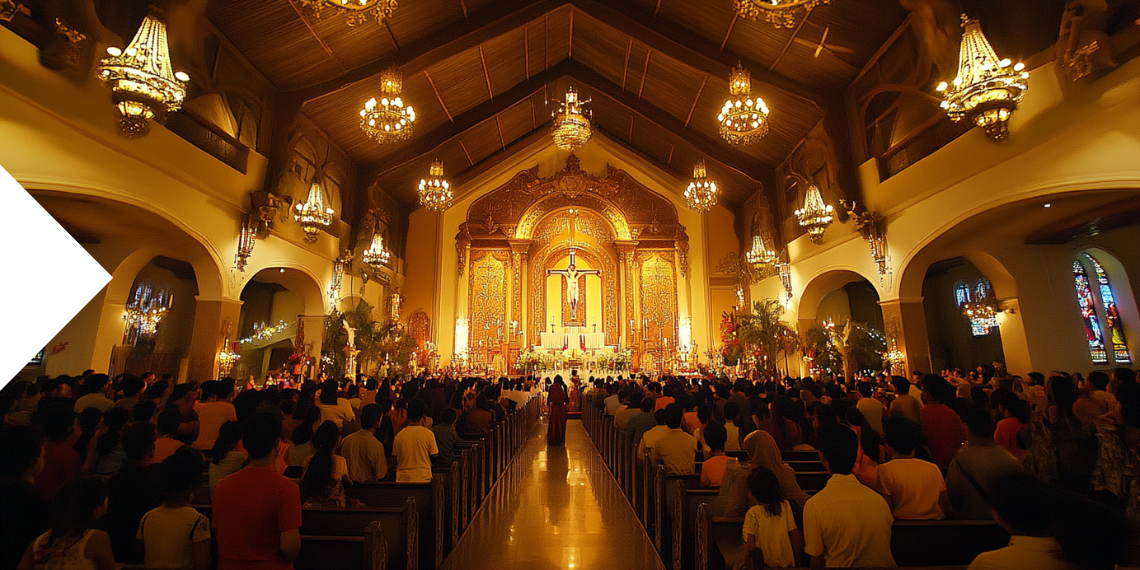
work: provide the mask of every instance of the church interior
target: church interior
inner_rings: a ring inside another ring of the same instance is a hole
[[[1135,378],[1140,332],[1140,0],[0,0],[0,165],[112,278],[3,389],[4,456],[40,444],[25,463],[4,467],[3,570],[42,568],[55,535],[78,532],[90,563],[110,568],[537,568],[939,567],[1084,569],[1140,566],[1140,534],[1123,531],[1140,507],[1140,389]],[[115,503],[136,459],[124,450],[144,432],[150,423],[150,454],[167,438],[180,446],[142,459],[155,491],[195,448],[202,468],[189,504],[203,514],[213,554],[186,566],[153,566],[154,548],[134,552],[135,529],[120,543],[113,526],[129,519],[145,544],[141,515]],[[258,466],[257,422],[267,407],[277,411],[279,479],[299,482],[304,505],[269,561],[257,559],[226,521],[238,474]],[[937,471],[943,500],[913,521],[891,484],[920,495],[918,482],[890,482],[887,466],[920,460]],[[88,479],[106,482],[108,515],[70,528],[52,498],[83,492]],[[859,499],[845,511],[886,508],[886,544],[873,531],[833,544],[845,519],[825,504],[843,492]],[[309,496],[322,431],[331,421],[334,491]],[[414,479],[413,434],[451,425],[458,440],[436,433],[428,478]],[[379,446],[383,472],[360,479],[353,436]],[[759,473],[772,475],[789,516],[766,504]],[[229,489],[213,475],[240,451]],[[8,500],[41,506],[35,518],[13,511]],[[858,459],[846,466],[848,433],[858,434]],[[1005,448],[1009,457],[978,459],[985,445]],[[110,532],[106,558],[87,539]],[[8,274],[33,287],[35,267]]]

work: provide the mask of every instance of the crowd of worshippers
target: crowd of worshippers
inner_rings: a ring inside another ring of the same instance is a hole
[[[597,382],[589,396],[614,422],[631,450],[663,465],[669,475],[695,475],[698,460],[701,486],[719,488],[712,515],[744,518],[743,539],[770,567],[895,567],[890,547],[892,524],[898,520],[995,520],[1011,534],[1010,547],[980,554],[970,569],[1110,569],[1130,546],[1140,511],[1140,389],[1135,370],[1123,368],[1080,375],[1057,372],[1016,377],[986,365],[975,372],[866,377],[849,383],[786,378],[779,381],[673,378]],[[817,449],[830,476],[824,488],[811,496],[801,488],[782,451]]]
[[[109,376],[88,371],[77,377],[40,378],[33,383],[16,379],[0,390],[0,570],[111,570],[124,563],[166,570],[208,570],[215,549],[219,568],[291,569],[300,548],[301,507],[359,507],[345,492],[344,487],[381,481],[431,482],[433,469],[450,468],[460,436],[482,436],[531,397],[532,382],[473,379],[429,379],[302,382],[297,389],[243,387],[238,393],[233,379],[181,384],[152,374]],[[210,521],[195,509],[194,496],[208,484],[212,508]]]

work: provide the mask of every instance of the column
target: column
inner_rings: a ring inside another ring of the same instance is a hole
[[[619,315],[619,333],[622,348],[632,348],[636,340],[630,327],[630,320],[636,319],[634,308],[634,298],[632,274],[630,268],[632,264],[632,255],[637,241],[615,241],[615,247],[619,261],[619,283],[620,305],[622,309],[618,311]]]
[[[905,354],[905,367],[908,375],[915,371],[931,373],[931,365],[929,345],[923,298],[894,299],[879,301],[887,330],[897,329],[897,348]]]
[[[528,282],[528,254],[532,241],[510,239],[512,258],[512,264],[514,271],[512,286],[512,300],[509,308],[508,323],[512,320],[517,320],[520,328],[524,335],[516,335],[511,340],[521,342],[529,330],[526,314],[526,308],[528,297],[525,293]],[[526,339],[532,345],[538,339]],[[520,350],[526,348],[520,344]]]
[[[215,379],[218,371],[217,362],[217,355],[222,348],[227,334],[232,342],[236,341],[238,333],[237,328],[242,301],[235,299],[206,299],[196,295],[195,323],[189,352],[188,381],[202,382]]]
[[[1032,361],[1018,297],[998,299],[999,307],[1002,311],[997,315],[1006,368],[1009,372],[1023,376],[1034,369]]]
[[[461,242],[456,244],[459,256],[457,262],[458,281],[456,289],[455,309],[453,321],[446,323],[440,323],[441,333],[454,337],[452,354],[448,361],[462,348],[468,346],[466,339],[462,344],[456,337],[456,324],[460,318],[466,319],[468,315],[469,275],[468,261],[470,257],[470,242]],[[468,333],[468,341],[470,336]]]
[[[319,314],[317,315],[299,315],[299,317],[304,324],[305,332],[305,344],[312,347],[306,351],[307,355],[315,358],[317,363],[316,369],[319,370],[325,327],[325,315]]]

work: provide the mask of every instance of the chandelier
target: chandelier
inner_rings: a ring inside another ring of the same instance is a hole
[[[364,108],[360,112],[362,129],[368,137],[380,144],[388,144],[409,139],[412,135],[412,124],[415,120],[415,110],[409,105],[405,107],[402,97],[402,74],[393,66],[380,74],[381,94],[379,101],[374,97],[367,101]]]
[[[299,221],[305,234],[304,243],[316,243],[320,231],[330,225],[335,211],[330,207],[325,207],[323,192],[318,180],[314,180],[310,188],[307,201],[295,204],[296,213],[294,215],[294,221]]]
[[[775,268],[780,261],[778,253],[773,246],[771,237],[767,233],[760,235],[754,235],[751,249],[746,254],[746,259],[750,264],[762,269],[768,269]]]
[[[112,90],[112,100],[117,107],[120,115],[119,125],[121,133],[128,138],[144,137],[149,131],[151,118],[163,124],[167,113],[177,111],[185,98],[185,90],[189,77],[185,72],[172,72],[165,26],[158,18],[160,11],[153,10],[145,19],[129,45],[124,49],[114,46],[107,47],[108,57],[104,58],[97,67],[97,76],[103,84]]]
[[[718,189],[715,182],[707,179],[705,162],[702,158],[694,164],[693,180],[684,193],[688,206],[699,213],[705,213],[718,203]]]
[[[992,47],[981,31],[979,22],[962,14],[963,34],[960,51],[958,74],[951,85],[943,81],[935,88],[945,96],[941,106],[956,123],[964,117],[983,129],[988,139],[995,142],[1004,139],[1008,132],[1008,120],[1027,90],[1029,74],[1022,63],[1013,64],[1008,58],[999,60]]]
[[[361,261],[370,266],[377,272],[382,265],[387,265],[391,257],[391,252],[383,245],[383,236],[374,230],[370,246],[361,254]]]
[[[335,10],[348,13],[348,26],[353,27],[365,23],[370,15],[374,17],[379,25],[387,18],[391,18],[398,5],[397,0],[300,0],[302,6],[310,11],[315,17],[319,18],[323,7],[332,6]]]
[[[219,378],[228,377],[230,374],[236,361],[240,359],[237,343],[231,344],[228,335],[224,341],[223,346],[217,357],[219,365]]]
[[[129,329],[136,329],[138,335],[150,335],[155,333],[158,325],[162,320],[169,309],[172,301],[172,296],[167,289],[161,289],[156,293],[150,283],[142,283],[135,288],[133,297],[126,308],[126,314],[122,317],[127,324]]]
[[[428,178],[421,179],[418,188],[419,201],[420,205],[431,211],[444,211],[450,206],[453,198],[449,182],[443,178],[443,162],[437,159],[431,163]]]
[[[760,97],[751,98],[750,73],[739,64],[730,72],[730,97],[725,103],[717,117],[720,135],[731,144],[750,144],[764,137],[769,131],[768,123],[769,109]]]
[[[554,143],[558,148],[572,152],[586,143],[592,135],[592,111],[590,107],[590,101],[581,101],[576,91],[572,87],[567,90],[564,101],[559,103],[559,107],[553,114],[554,125],[552,131]]]
[[[734,0],[734,6],[737,16],[755,21],[761,17],[777,28],[784,27],[791,28],[795,26],[797,12],[801,10],[807,12],[812,10],[820,4],[827,4],[830,0]]]
[[[818,186],[813,184],[809,186],[805,196],[804,208],[794,211],[800,226],[807,228],[811,242],[817,244],[822,243],[823,233],[833,220],[833,207],[824,203]]]
[[[972,332],[973,336],[985,336],[990,334],[993,330],[999,326],[997,315],[999,311],[992,303],[987,300],[967,303],[963,310],[964,314],[970,319]]]
[[[251,223],[251,220],[243,220],[241,227],[237,251],[235,257],[235,268],[242,272],[254,250],[257,227],[255,222]]]

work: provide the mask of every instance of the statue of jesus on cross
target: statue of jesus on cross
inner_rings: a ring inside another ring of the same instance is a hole
[[[567,300],[570,306],[570,321],[579,322],[577,311],[580,298],[580,293],[579,276],[584,275],[599,275],[600,271],[591,269],[581,270],[577,269],[576,264],[576,253],[572,248],[569,253],[570,262],[568,268],[564,270],[547,270],[547,275],[561,275],[565,278],[566,284]]]

